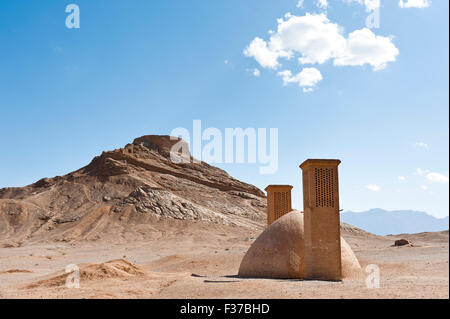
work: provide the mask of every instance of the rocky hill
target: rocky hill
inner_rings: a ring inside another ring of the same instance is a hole
[[[182,141],[165,136],[148,135],[138,138],[123,148],[106,152],[95,158],[87,166],[63,176],[42,179],[33,184],[24,187],[0,189],[0,247],[17,246],[36,241],[49,241],[100,240],[106,237],[110,238],[125,239],[130,235],[150,236],[157,225],[164,225],[165,221],[215,224],[250,228],[261,227],[265,222],[266,201],[264,193],[258,188],[235,179],[222,170],[203,162],[174,164],[169,157],[172,144]]]

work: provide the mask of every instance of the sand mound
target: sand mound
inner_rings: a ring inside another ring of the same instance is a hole
[[[126,279],[137,276],[144,276],[145,272],[141,267],[122,259],[118,259],[102,263],[87,263],[78,265],[79,269],[80,281],[81,284],[87,281],[92,281],[105,279],[109,278]],[[60,271],[44,279],[38,281],[27,286],[26,288],[47,287],[56,287],[65,285],[67,276],[71,274],[64,271]]]
[[[300,279],[305,277],[305,267],[304,263],[305,257],[304,249],[303,218],[303,213],[296,210],[285,215],[276,221],[265,230],[254,242],[243,259],[239,271],[239,276],[244,277],[290,278],[296,278]],[[357,259],[350,247],[341,236],[342,274],[344,278],[358,277],[361,273],[361,268]]]

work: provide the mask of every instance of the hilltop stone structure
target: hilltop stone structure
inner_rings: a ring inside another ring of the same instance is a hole
[[[270,185],[265,188],[267,195],[267,221],[269,226],[276,220],[282,216],[292,211],[291,200],[291,191],[294,186],[286,185]]]
[[[266,188],[267,194],[267,201],[268,227],[254,242],[242,260],[239,271],[239,276],[246,277],[334,280],[341,280],[345,278],[359,278],[362,273],[360,265],[351,248],[340,235],[338,173],[337,169],[340,160],[315,160],[309,159],[301,164],[303,175],[303,186],[304,212],[292,210],[291,205],[291,185],[271,185]]]

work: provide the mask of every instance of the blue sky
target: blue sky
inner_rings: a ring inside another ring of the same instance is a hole
[[[279,128],[279,169],[275,175],[260,175],[256,164],[218,164],[237,178],[263,188],[269,184],[290,184],[294,186],[294,206],[301,209],[301,173],[298,165],[307,158],[338,158],[342,160],[340,168],[341,208],[358,211],[374,208],[423,210],[438,217],[448,216],[449,137],[448,88],[449,82],[448,1],[435,0],[425,8],[401,8],[397,1],[381,1],[379,27],[370,30],[384,44],[396,48],[399,54],[381,50],[381,56],[372,57],[373,51],[356,50],[365,57],[356,57],[345,51],[318,63],[301,65],[297,55],[289,60],[280,57],[278,68],[264,67],[254,56],[243,53],[257,36],[269,44],[269,30],[277,31],[279,18],[303,17],[310,14],[338,27],[344,40],[354,31],[364,29],[368,13],[362,1],[329,0],[328,9],[319,9],[314,0],[305,0],[302,7],[297,7],[297,1],[226,0],[160,1],[133,0],[127,1],[75,0],[70,2],[16,0],[0,2],[0,143],[2,150],[0,158],[0,187],[27,185],[41,178],[65,174],[87,164],[102,151],[121,147],[139,136],[149,134],[168,134],[176,127],[192,128],[192,120],[200,119],[204,128]],[[314,91],[305,93],[295,78],[305,68],[318,69],[322,79],[307,87]],[[81,29],[67,29],[65,8],[71,2],[80,6]],[[278,72],[291,70],[291,83],[284,84]],[[350,54],[353,62],[335,66],[336,61]],[[375,61],[390,60],[378,70],[374,70]],[[257,68],[259,76],[253,74]]]

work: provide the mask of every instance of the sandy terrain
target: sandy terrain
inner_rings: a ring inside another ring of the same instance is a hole
[[[240,262],[253,241],[262,231],[267,223],[265,194],[255,186],[237,180],[224,171],[206,163],[173,163],[170,151],[173,144],[182,142],[166,136],[147,135],[136,139],[122,148],[105,152],[95,158],[86,166],[63,176],[42,179],[28,186],[0,189],[0,298],[445,298],[449,298],[448,232],[408,235],[400,236],[413,241],[413,246],[391,247],[396,238],[376,236],[346,224],[341,225],[342,235],[353,249],[363,269],[369,264],[377,264],[381,272],[381,287],[376,289],[367,289],[365,279],[334,282],[236,278]],[[76,264],[80,275],[80,288],[66,288],[66,266]]]
[[[448,232],[406,235],[400,237],[413,240],[414,246],[391,247],[396,237],[381,237],[362,232],[343,231],[343,235],[354,250],[363,268],[369,264],[378,264],[381,274],[380,289],[367,289],[364,278],[339,282],[304,281],[297,280],[245,279],[236,277],[241,259],[260,230],[255,231],[222,225],[202,225],[186,222],[172,227],[156,227],[165,230],[153,235],[154,239],[126,243],[98,242],[39,244],[0,249],[0,298],[7,298],[449,298],[449,267]],[[80,267],[81,277],[80,288],[65,288],[65,266],[76,263]]]

